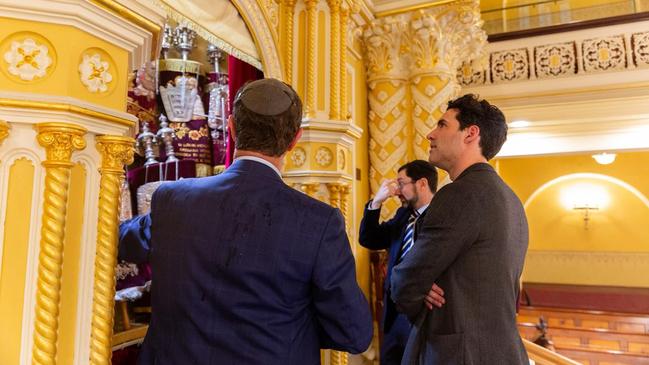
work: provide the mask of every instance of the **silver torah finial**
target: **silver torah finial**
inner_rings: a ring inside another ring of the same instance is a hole
[[[155,154],[153,149],[153,145],[158,143],[156,135],[151,132],[148,127],[148,123],[144,122],[142,126],[142,131],[137,138],[137,143],[138,151],[141,155],[143,153],[146,160],[144,164],[146,166],[158,163],[158,162],[155,158]]]
[[[213,44],[209,44],[207,50],[207,54],[209,61],[209,62],[213,67],[213,72],[218,73],[220,73],[220,69],[219,64],[221,60],[223,57],[223,53],[218,47]]]
[[[188,60],[188,56],[190,52],[194,46],[194,40],[196,36],[195,32],[187,27],[187,25],[179,25],[174,31],[174,43],[176,48],[181,55],[182,60]]]
[[[161,49],[162,58],[167,60],[169,50],[172,46],[174,41],[174,36],[173,31],[169,24],[165,24],[162,32]]]
[[[166,162],[177,162],[178,158],[175,155],[173,144],[173,138],[175,138],[175,133],[174,129],[170,128],[168,125],[167,119],[165,115],[161,114],[159,118],[160,124],[160,128],[157,133],[157,137],[161,139],[164,143],[165,151],[167,157]]]

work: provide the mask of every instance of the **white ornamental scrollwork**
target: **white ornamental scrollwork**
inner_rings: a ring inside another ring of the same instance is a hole
[[[113,76],[109,71],[110,64],[106,61],[102,60],[99,54],[95,53],[94,55],[84,55],[81,64],[79,65],[80,79],[89,91],[93,93],[100,92],[106,92],[108,89],[108,84],[113,80]]]
[[[47,46],[38,43],[30,38],[28,38],[21,42],[15,41],[11,43],[11,49],[4,54],[4,60],[9,64],[8,69],[9,73],[25,81],[29,81],[46,76],[48,67],[52,64],[52,59],[49,55],[49,50]]]

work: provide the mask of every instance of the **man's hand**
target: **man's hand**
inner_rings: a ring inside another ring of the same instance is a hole
[[[384,201],[391,197],[396,195],[398,191],[398,185],[396,179],[390,179],[388,180],[384,180],[381,185],[374,198],[373,199],[370,207],[373,209],[379,209]]]
[[[444,291],[440,287],[435,284],[433,284],[430,291],[428,293],[425,298],[425,302],[426,306],[431,311],[434,307],[441,308],[445,302],[444,295]]]

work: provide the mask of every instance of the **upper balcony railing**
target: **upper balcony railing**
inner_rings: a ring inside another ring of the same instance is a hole
[[[624,0],[620,1],[612,0],[605,1],[599,0],[592,1],[574,0],[543,0],[539,1],[521,1],[508,3],[519,3],[497,8],[482,8],[483,27],[489,36],[489,40],[493,41],[538,35],[607,24],[632,21],[649,17],[649,0]]]

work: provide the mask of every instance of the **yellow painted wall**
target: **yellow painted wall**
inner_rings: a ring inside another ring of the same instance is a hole
[[[29,81],[24,81],[8,73],[6,64],[3,59],[3,64],[0,68],[0,83],[2,90],[11,91],[73,97],[120,111],[126,111],[127,76],[129,61],[127,51],[71,26],[66,26],[0,17],[0,56],[11,48],[11,43],[15,40],[23,41],[26,37],[32,38],[38,43],[47,45],[53,61],[46,76]],[[80,81],[78,68],[84,53],[92,54],[99,53],[103,60],[110,62],[109,70],[114,79],[108,84],[109,88],[106,93],[90,93]]]
[[[530,230],[530,242],[524,277],[525,281],[570,284],[604,285],[649,287],[649,232],[646,228],[649,223],[649,152],[618,153],[616,161],[609,165],[598,165],[589,154],[501,159],[497,162],[499,173],[525,204]],[[573,209],[575,199],[582,195],[592,202],[599,193],[606,199],[598,204],[599,209],[590,211],[587,226],[584,220],[585,211]]]
[[[35,165],[33,161],[25,159],[18,159],[10,168],[8,179],[8,193],[6,199],[6,214],[4,224],[4,231],[2,257],[2,267],[0,273],[0,364],[19,364],[21,343],[25,280],[26,274],[32,203]]]

